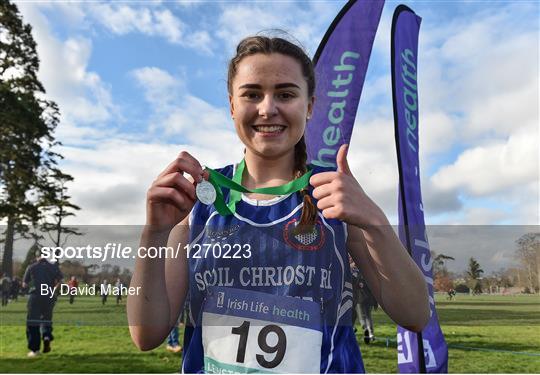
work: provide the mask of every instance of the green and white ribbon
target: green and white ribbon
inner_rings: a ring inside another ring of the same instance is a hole
[[[308,171],[300,177],[286,184],[280,186],[249,189],[241,185],[242,176],[245,168],[245,160],[243,159],[236,170],[232,179],[225,177],[220,173],[208,167],[204,169],[209,173],[209,182],[213,185],[216,190],[216,197],[214,205],[219,214],[223,216],[231,215],[236,212],[236,203],[241,200],[241,193],[253,193],[275,195],[284,195],[296,192],[305,188],[308,184],[313,170],[308,165]],[[223,187],[230,189],[229,202],[226,204],[222,190]]]

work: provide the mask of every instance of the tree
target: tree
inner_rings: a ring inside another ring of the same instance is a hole
[[[442,275],[438,274],[434,280],[434,289],[437,291],[443,292],[447,292],[454,288],[454,284],[453,282],[448,275]]]
[[[516,242],[517,248],[515,253],[524,271],[526,280],[526,286],[530,292],[539,291],[540,279],[540,274],[539,270],[540,264],[540,233],[527,233],[519,238]]]
[[[68,279],[72,276],[75,276],[78,280],[83,281],[88,277],[89,267],[84,265],[81,261],[73,260],[68,259],[63,262],[60,267],[63,274],[66,279]]]
[[[124,267],[121,274],[120,275],[121,280],[124,285],[129,285],[131,280],[132,274],[132,273],[129,269]]]
[[[47,174],[43,176],[42,182],[40,185],[41,196],[38,204],[44,221],[41,225],[41,229],[48,234],[50,238],[56,247],[63,247],[67,239],[71,235],[81,235],[81,233],[74,228],[63,226],[63,220],[68,217],[75,215],[74,210],[80,210],[80,207],[69,202],[71,198],[67,193],[67,183],[74,180],[70,175],[64,173],[57,168],[54,167],[49,169]]]
[[[36,258],[36,253],[39,249],[39,247],[37,241],[28,249],[26,256],[19,270],[18,276],[22,279],[27,268],[31,263],[33,263]]]
[[[507,288],[514,286],[513,278],[516,273],[516,270],[512,268],[501,268],[497,271],[492,271],[490,275],[484,277],[482,281],[485,288],[489,289],[489,294],[496,293],[500,293]]]
[[[44,178],[57,163],[57,158],[61,156],[51,150],[59,143],[54,140],[53,133],[59,121],[59,108],[54,102],[45,99],[45,89],[37,77],[39,61],[31,26],[23,23],[21,16],[16,6],[7,0],[0,0],[0,145],[0,219],[7,220],[7,228],[5,232],[4,249],[2,267],[4,272],[12,276],[13,245],[16,232],[23,233],[28,230],[26,223],[36,223],[40,217],[38,196],[43,193]]]
[[[482,291],[480,280],[481,276],[484,272],[480,267],[479,263],[472,257],[469,260],[468,269],[466,273],[470,283],[469,287],[476,293],[481,293]]]
[[[433,261],[433,273],[435,277],[438,275],[442,276],[446,276],[448,273],[445,262],[448,260],[455,260],[455,258],[441,253],[442,254],[438,254],[434,251],[431,251],[431,253]]]
[[[454,260],[454,258],[441,253],[442,254],[438,254],[434,251],[431,251],[431,256],[433,260],[432,271],[433,271],[434,287],[436,291],[444,291],[446,292],[453,288],[453,282],[447,269],[445,262],[448,260]]]

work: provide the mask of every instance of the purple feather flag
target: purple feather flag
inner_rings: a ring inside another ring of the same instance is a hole
[[[396,147],[397,151],[399,172],[399,237],[423,273],[428,287],[430,306],[430,321],[420,334],[398,327],[397,339],[398,345],[398,365],[400,373],[448,373],[448,349],[438,321],[433,293],[432,261],[425,226],[419,174],[419,139],[417,65],[418,36],[421,20],[413,11],[404,5],[400,5],[395,9],[392,26],[391,44],[392,52],[392,78]]]
[[[306,129],[306,140],[309,163],[320,166],[336,168],[336,159],[337,151],[342,144],[349,143],[375,36],[384,4],[384,0],[356,1],[352,0],[347,3],[330,26],[319,46],[314,58],[317,87],[315,92],[316,100],[312,118],[309,122]]]

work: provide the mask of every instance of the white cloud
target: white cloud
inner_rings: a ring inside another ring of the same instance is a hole
[[[195,8],[208,2],[204,0],[181,0],[183,1],[178,1],[174,3],[174,5],[180,8],[187,9]]]
[[[209,32],[202,30],[200,31],[196,31],[186,36],[185,41],[185,45],[208,55],[213,55],[212,47],[213,41],[212,37]]]
[[[156,67],[143,67],[132,71],[131,74],[136,80],[139,85],[143,88],[146,100],[152,104],[161,111],[169,110],[170,103],[174,101],[179,96],[178,92],[183,88],[183,82],[178,78],[173,77],[172,75],[165,71]]]
[[[195,7],[184,6],[170,7],[171,3],[147,2],[135,5],[124,3],[86,2],[54,2],[33,4],[32,7],[47,10],[52,12],[56,11],[61,16],[62,24],[72,31],[96,35],[100,27],[115,35],[122,36],[136,33],[165,39],[167,42],[192,48],[203,54],[212,55],[214,46],[213,40],[208,30],[201,30],[199,26],[191,27],[179,17],[178,13],[187,13],[183,10],[190,10]],[[23,6],[31,7],[25,4]]]
[[[239,150],[236,161],[241,158],[242,145],[237,136],[229,114],[228,109],[216,107],[201,99],[188,93],[185,89],[182,79],[174,77],[166,71],[153,67],[143,67],[132,72],[138,83],[143,89],[146,100],[152,105],[151,109],[153,120],[151,130],[154,135],[160,134],[162,139],[179,139],[194,146],[204,148],[212,147],[213,150],[221,152],[225,155],[235,155],[231,150]]]
[[[160,25],[157,14],[148,8],[135,8],[122,4],[113,5],[106,3],[94,3],[88,5],[88,11],[95,21],[99,22],[108,29],[115,34],[123,35],[132,32],[139,32],[147,34],[154,35],[164,31],[164,28],[159,29],[157,25]],[[176,35],[181,32],[173,32],[172,35]],[[167,34],[171,34],[170,29]]]
[[[162,37],[171,43],[181,45],[195,50],[203,54],[212,55],[213,41],[208,31],[199,29],[195,27],[190,27],[175,14],[163,4],[146,4],[142,7],[123,4],[97,3],[92,3],[84,5],[88,8],[89,15],[95,24],[101,24],[111,32],[118,35],[125,35],[131,33],[140,33],[145,35]]]
[[[209,54],[213,51],[212,40],[219,40],[230,55],[240,38],[267,28],[283,28],[299,39],[313,53],[326,29],[342,4],[325,2],[295,4],[279,3],[225,4],[217,16],[200,17],[205,25],[193,32],[167,4],[152,4],[144,6],[106,3],[51,5],[20,4],[26,20],[33,24],[42,63],[40,76],[51,97],[60,104],[64,116],[57,133],[69,143],[92,147],[66,150],[68,171],[75,176],[74,196],[87,212],[80,212],[82,222],[133,222],[133,217],[143,218],[144,190],[158,172],[153,168],[165,166],[181,148],[186,148],[215,167],[240,159],[242,147],[236,136],[226,108],[212,106],[210,97],[195,96],[188,92],[183,78],[154,66],[134,70],[131,75],[140,85],[148,102],[151,126],[147,134],[119,134],[113,129],[94,126],[118,117],[113,101],[113,91],[88,65],[93,49],[93,39],[99,24],[114,35],[141,34],[156,37]],[[422,171],[434,171],[433,178],[422,172],[426,213],[454,223],[538,222],[538,30],[522,27],[519,21],[529,14],[525,5],[508,5],[453,19],[440,25],[424,17],[420,43],[420,142]],[[391,216],[395,216],[397,202],[397,171],[391,114],[388,70],[381,71],[388,63],[388,41],[391,13],[386,7],[371,59],[385,57],[373,68],[378,75],[367,79],[349,157],[352,169],[366,191]],[[47,20],[40,12],[41,7],[56,9],[71,16],[85,33],[83,37],[75,34],[62,40],[52,33]],[[177,8],[197,18],[206,5]],[[505,208],[484,208],[482,200],[500,201]],[[201,67],[185,67],[190,76]],[[454,149],[464,150],[458,155],[449,154]],[[126,196],[125,206],[121,201],[114,196]],[[173,140],[178,146],[162,145]],[[134,165],[140,173],[133,173]]]
[[[155,178],[182,151],[187,151],[197,159],[201,164],[213,167],[220,167],[239,160],[239,155],[224,153],[222,148],[215,142],[207,142],[204,148],[186,144],[167,144],[129,141],[117,138],[109,141],[103,141],[91,148],[62,147],[61,152],[66,158],[63,169],[75,177],[75,181],[70,187],[70,193],[73,198],[73,202],[82,208],[76,217],[70,219],[69,224],[90,225],[102,225],[143,224],[145,220],[145,204],[146,192]]]
[[[354,175],[368,196],[374,200],[393,221],[397,213],[398,172],[393,133],[393,122],[389,119],[375,118],[377,119],[365,121],[357,119],[351,140],[348,158],[349,165]]]
[[[431,163],[433,154],[439,154],[447,152],[457,140],[456,122],[449,114],[442,111],[435,112],[425,112],[420,120],[421,121],[419,133],[420,133],[419,138],[421,154],[421,165],[428,167]]]
[[[491,208],[476,207],[472,208],[466,208],[464,211],[464,216],[462,220],[452,224],[483,225],[491,225],[495,224],[500,221],[504,221],[507,217],[507,212],[501,209],[495,208]]]
[[[438,15],[428,13],[421,28],[419,68],[421,167],[434,173],[424,186],[424,190],[449,196],[453,193],[462,206],[459,211],[448,212],[444,219],[456,223],[486,223],[490,222],[538,223],[538,185],[539,179],[538,156],[538,106],[539,100],[538,25],[532,24],[531,12],[535,7],[528,3],[496,4],[443,22],[438,22]],[[505,208],[483,208],[486,200]],[[431,206],[426,202],[426,213]]]
[[[168,10],[163,10],[155,12],[155,21],[157,21],[155,27],[157,33],[163,35],[170,41],[174,43],[179,43],[182,37],[182,22],[177,18]]]
[[[19,6],[25,21],[31,23],[33,28],[33,35],[37,43],[37,49],[41,62],[38,76],[46,89],[48,98],[56,101],[61,110],[62,121],[59,128],[68,123],[73,124],[102,124],[112,118],[116,111],[112,98],[110,87],[102,81],[97,73],[89,71],[87,66],[92,50],[92,44],[90,39],[81,37],[71,37],[63,41],[54,36],[47,20],[38,7],[31,4],[21,3]]]
[[[333,16],[341,6],[339,3],[323,3],[319,2],[311,3],[265,2],[259,2],[250,4],[240,3],[223,5],[221,14],[218,23],[218,30],[215,34],[225,43],[226,51],[235,51],[236,44],[244,37],[263,31],[267,31],[272,35],[280,35],[276,29],[283,30],[299,40],[312,56],[315,52],[318,44],[332,20]],[[246,20],[253,20],[247,23]]]
[[[522,127],[527,127],[538,124],[538,69],[538,30],[525,29],[520,25],[510,28],[518,18],[530,18],[528,11],[530,4],[515,5],[510,3],[507,7],[488,8],[481,17],[476,14],[460,19],[451,20],[448,25],[442,27],[443,35],[439,24],[428,25],[422,32],[427,35],[435,34],[439,37],[427,38],[428,42],[420,46],[421,58],[420,62],[419,87],[422,108],[432,111],[442,111],[460,114],[461,122],[456,123],[461,139],[470,142],[475,142],[488,134],[506,137]]]
[[[477,196],[487,195],[518,187],[531,182],[538,181],[538,138],[533,129],[532,131],[523,131],[510,137],[507,142],[494,142],[486,145],[474,147],[463,152],[453,164],[441,168],[432,178],[434,184],[441,189],[449,189],[462,188],[470,194]]]
[[[217,129],[227,126],[224,124],[232,122],[227,110],[223,108],[216,108],[199,98],[187,94],[181,101],[182,104],[174,110],[165,122],[165,130],[169,135],[183,133],[188,133],[196,129],[210,132]]]

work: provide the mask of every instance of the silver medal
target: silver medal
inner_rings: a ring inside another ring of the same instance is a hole
[[[198,198],[202,203],[206,205],[210,205],[213,204],[216,199],[216,191],[213,185],[204,179],[203,181],[202,181],[196,185],[196,194]]]

